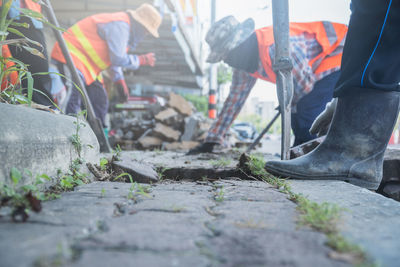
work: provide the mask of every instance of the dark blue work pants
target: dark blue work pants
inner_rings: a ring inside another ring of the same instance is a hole
[[[352,13],[342,59],[341,74],[334,93],[335,97],[341,97],[349,95],[353,92],[359,93],[359,88],[368,88],[386,91],[400,91],[399,83],[400,77],[400,0],[352,0]]]

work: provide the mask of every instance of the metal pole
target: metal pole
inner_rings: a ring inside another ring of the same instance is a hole
[[[292,69],[292,65],[290,57],[289,23],[289,4],[288,0],[272,0],[273,24],[275,47],[275,59],[273,67],[276,74],[276,81],[277,93],[282,115],[282,129],[281,152],[281,159],[285,160],[290,158],[290,141],[291,119],[291,104],[293,96],[293,79],[291,71]]]
[[[217,65],[215,64],[211,64],[210,68],[209,77],[209,118],[215,119],[216,117],[216,103],[217,105],[216,98],[218,84],[217,73]],[[215,24],[216,18],[216,0],[211,0],[211,25]]]
[[[246,151],[246,153],[250,153],[250,151],[254,149],[259,143],[263,136],[267,133],[274,123],[277,120],[281,113],[280,107],[278,107],[278,111],[277,113],[265,128],[256,139],[248,148]]]
[[[105,136],[100,120],[96,117],[94,112],[93,107],[87,93],[85,86],[78,73],[74,64],[71,56],[61,32],[57,29],[53,29],[54,32],[67,64],[71,73],[73,82],[79,86],[82,91],[84,95],[84,100],[86,105],[87,111],[87,119],[97,138],[99,142],[101,152],[109,153],[111,151],[110,146],[106,137]],[[53,9],[49,0],[45,0],[45,4],[48,16],[49,21],[54,25],[59,28],[59,24]],[[72,89],[75,90],[75,88]]]

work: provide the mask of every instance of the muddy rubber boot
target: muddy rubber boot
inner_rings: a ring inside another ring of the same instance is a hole
[[[217,143],[207,142],[205,143],[203,143],[190,150],[185,154],[188,155],[196,155],[202,153],[212,153],[213,151],[214,146],[218,144]]]
[[[295,179],[314,180],[342,180],[369,189],[377,189],[382,179],[383,157],[397,118],[399,107],[399,92],[387,92],[363,88],[355,89],[354,95],[339,98],[331,126],[325,139],[317,148],[307,155],[292,160],[282,161],[271,161],[266,163],[265,169],[273,175]]]

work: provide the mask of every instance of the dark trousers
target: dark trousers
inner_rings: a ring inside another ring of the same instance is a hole
[[[313,139],[317,137],[317,136],[309,134],[309,130],[313,122],[318,115],[324,110],[327,103],[332,100],[335,85],[338,80],[340,75],[340,70],[325,77],[314,85],[313,90],[308,94],[300,99],[296,106],[297,108],[297,112],[291,114],[291,125],[295,138],[294,147]]]
[[[352,13],[349,25],[349,30],[344,48],[341,69],[341,74],[334,93],[335,97],[342,97],[350,94],[359,88],[368,88],[387,91],[400,91],[399,83],[400,77],[400,0],[352,0]]]
[[[105,120],[106,115],[108,111],[109,106],[109,102],[107,93],[102,83],[96,80],[96,81],[89,85],[85,84],[85,88],[87,92],[93,108],[95,114],[97,118],[101,121],[104,128],[107,127]],[[78,113],[81,109],[86,109],[85,105],[82,100],[82,96],[80,91],[73,86],[72,85],[71,92],[70,97],[69,97],[66,109],[66,114],[74,114]],[[66,65],[60,62],[54,61],[59,71],[62,75],[66,76]],[[64,85],[66,84],[67,80],[63,78]],[[81,76],[82,81],[84,81],[82,74]]]
[[[13,26],[26,37],[39,43],[44,47],[40,47],[32,44],[30,46],[37,49],[42,52],[45,57],[45,59],[38,56],[34,55],[22,48],[12,45],[9,46],[11,54],[15,58],[28,65],[28,70],[33,74],[41,72],[49,72],[49,67],[47,49],[44,35],[41,29],[36,29],[29,18],[23,17],[15,22],[27,23],[31,26],[29,28]],[[50,75],[46,74],[47,75],[33,75],[34,81],[33,87],[41,92],[34,91],[32,98],[35,103],[53,107],[52,103],[53,99],[51,95],[51,80]],[[18,39],[22,37],[10,32],[6,39]],[[25,90],[27,87],[27,79],[22,79],[22,86]]]

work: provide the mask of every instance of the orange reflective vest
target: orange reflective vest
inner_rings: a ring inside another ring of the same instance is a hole
[[[41,13],[41,5],[31,0],[23,0],[24,3],[27,8],[36,12]]]
[[[129,16],[126,12],[118,12],[116,13],[107,13],[99,14],[85,18],[74,25],[63,34],[68,48],[70,52],[76,68],[83,74],[86,84],[90,84],[94,82],[101,72],[111,66],[107,42],[98,35],[97,25],[101,23],[107,23],[115,21],[122,21],[131,24]],[[65,64],[66,62],[58,43],[56,43],[52,52],[52,58]]]
[[[2,56],[5,60],[4,62],[5,64],[3,70],[1,70],[1,72],[6,73],[3,77],[2,81],[1,82],[1,92],[12,84],[14,85],[18,83],[18,73],[15,71],[10,71],[9,69],[15,66],[15,63],[9,60],[6,59],[12,56],[8,46],[9,45],[3,45],[1,49],[2,49]]]
[[[321,73],[341,65],[342,51],[339,52],[335,51],[342,43],[347,33],[348,27],[343,24],[324,21],[318,21],[320,22],[302,23],[290,23],[290,36],[294,36],[306,33],[315,34],[315,38],[322,48],[322,52],[309,62],[310,67],[312,68],[315,74]],[[251,75],[254,77],[269,81],[270,82],[276,83],[276,76],[273,70],[269,52],[271,44],[274,44],[273,27],[269,25],[269,27],[262,28],[255,31],[258,42],[260,59],[263,65],[265,71],[268,77],[263,76],[257,72]]]

